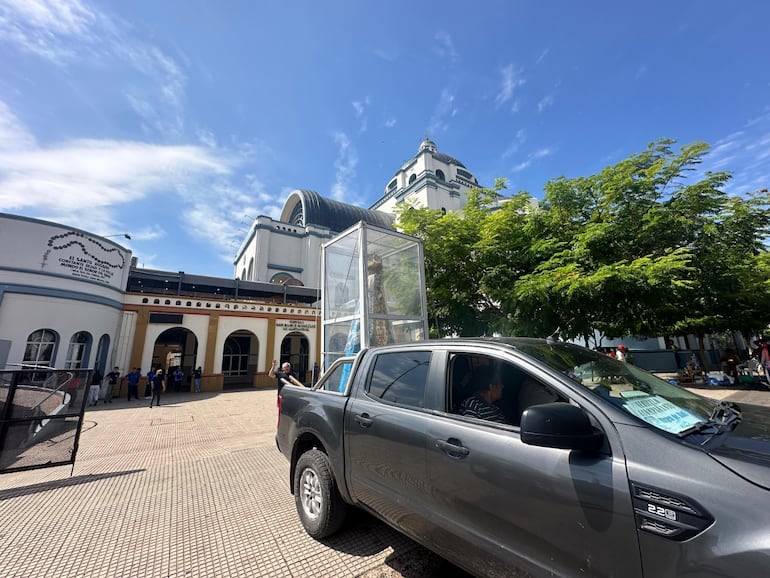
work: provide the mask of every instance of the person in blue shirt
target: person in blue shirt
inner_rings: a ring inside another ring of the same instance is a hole
[[[150,371],[148,371],[147,376],[147,381],[145,386],[144,399],[151,399],[152,395],[152,390],[153,380],[155,376],[156,372],[155,367],[151,367]]]
[[[131,372],[126,375],[128,392],[127,393],[127,400],[131,401],[133,395],[133,399],[138,399],[138,384],[141,377],[141,373],[139,368],[133,368]]]
[[[181,391],[184,374],[181,367],[177,367],[174,371],[173,375],[174,379],[174,391],[177,392]]]

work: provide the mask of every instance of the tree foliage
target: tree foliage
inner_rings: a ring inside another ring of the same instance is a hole
[[[462,211],[446,213],[408,206],[398,212],[400,229],[423,240],[431,327],[433,335],[523,334],[545,336],[557,331],[565,338],[582,338],[589,346],[597,333],[606,336],[698,335],[731,330],[750,334],[764,329],[770,321],[770,261],[764,242],[770,227],[770,207],[767,190],[735,197],[723,192],[731,176],[726,172],[705,172],[698,178],[693,177],[710,147],[697,141],[674,152],[672,140],[663,139],[592,176],[572,178],[559,177],[546,183],[542,201],[536,202],[524,191],[507,198],[500,196],[506,182],[499,178],[492,189],[473,189]]]

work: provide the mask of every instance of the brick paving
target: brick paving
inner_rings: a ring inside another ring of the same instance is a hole
[[[461,572],[382,523],[362,514],[354,514],[346,529],[322,543],[308,537],[300,525],[288,486],[288,464],[274,444],[276,410],[274,390],[164,395],[164,405],[150,409],[148,400],[131,401],[114,398],[114,403],[88,408],[75,468],[63,467],[0,475],[0,548],[3,577],[121,577],[125,576],[200,577],[355,577],[364,578],[464,576]],[[770,394],[766,391],[700,389],[696,392],[713,398],[770,405]]]
[[[112,403],[87,409],[76,465],[0,475],[0,529],[1,575],[5,577],[105,577],[120,576],[205,577],[349,577],[446,576],[448,565],[392,529],[364,514],[356,514],[344,531],[321,543],[308,537],[299,522],[288,486],[288,463],[275,447],[275,390],[252,390],[209,394],[173,393],[163,396],[164,406],[149,408],[149,400],[130,401],[114,398]]]

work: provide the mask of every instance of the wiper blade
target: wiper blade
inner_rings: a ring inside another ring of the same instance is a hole
[[[731,402],[720,401],[713,409],[709,419],[717,422],[721,425],[732,423],[736,421],[740,421],[742,414],[738,405]]]
[[[690,435],[696,433],[702,433],[706,430],[711,428],[715,430],[715,431],[709,433],[717,433],[718,424],[711,420],[699,422],[688,428],[677,433],[677,437],[682,438]]]
[[[729,429],[734,429],[740,422],[742,414],[738,405],[731,402],[720,401],[716,404],[709,417],[708,420],[700,422],[678,433],[676,436],[682,438],[697,433],[707,433],[713,435],[719,434]],[[710,429],[714,431],[705,432]]]

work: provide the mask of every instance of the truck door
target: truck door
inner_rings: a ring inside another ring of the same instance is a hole
[[[362,505],[367,506],[402,529],[405,533],[420,532],[425,526],[429,501],[426,480],[426,433],[431,416],[424,408],[426,387],[429,380],[431,351],[408,349],[376,354],[368,368],[359,368],[365,372],[365,383],[357,384],[359,388],[349,402],[346,417],[346,437],[347,483],[351,496]]]
[[[641,562],[624,459],[609,424],[605,424],[610,442],[605,453],[583,454],[566,450],[530,446],[522,443],[516,426],[489,422],[453,414],[453,404],[447,402],[445,415],[427,423],[427,469],[435,518],[431,540],[451,558],[452,552],[463,552],[463,559],[483,575],[502,575],[519,566],[537,574],[641,577]],[[512,366],[502,370],[510,398],[518,399],[515,389],[526,376],[521,369]],[[541,397],[557,395],[560,401],[568,402],[568,393],[544,382],[542,375],[538,381],[545,387]],[[506,413],[515,415],[525,408],[508,407]],[[522,392],[521,398],[536,399],[532,391]],[[530,376],[529,387],[538,379]],[[617,455],[610,449],[617,447]]]

